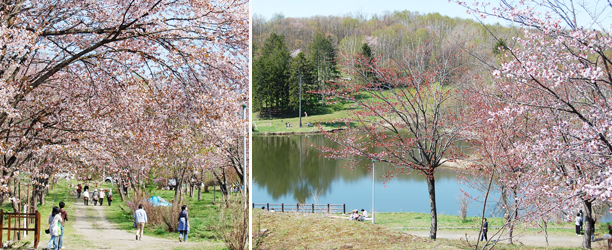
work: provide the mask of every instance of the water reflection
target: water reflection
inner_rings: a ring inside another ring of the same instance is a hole
[[[320,151],[310,146],[310,142],[315,145],[335,146],[333,142],[320,135],[294,135],[290,136],[254,136],[253,141],[253,203],[315,203],[347,204],[347,209],[371,208],[372,182],[372,174],[369,170],[370,165],[358,167],[352,170],[344,166],[347,161],[339,160],[329,160],[319,157]],[[388,182],[383,178],[377,178],[391,169],[382,163],[376,163],[376,210],[385,212],[402,211],[429,212],[429,200],[426,183],[424,177],[416,173],[408,175],[399,175],[394,179]],[[458,182],[455,171],[440,171],[436,172],[437,205],[440,213],[451,214],[457,214],[458,206],[455,196],[460,192],[460,188],[478,197],[479,192],[469,188]],[[478,207],[474,203],[468,213],[470,216],[478,213]]]

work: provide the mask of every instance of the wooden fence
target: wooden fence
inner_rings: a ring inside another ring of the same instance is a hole
[[[272,209],[276,212],[292,212],[315,213],[346,213],[346,208],[345,204],[288,204],[282,203],[278,204],[264,203],[259,204],[253,203],[253,209],[262,208],[267,211],[271,211]]]
[[[23,231],[34,231],[34,248],[36,249],[40,240],[40,214],[37,209],[34,213],[4,213],[2,209],[0,209],[0,248],[3,243],[3,236],[4,230],[7,230],[8,238],[7,236],[7,241],[11,241],[11,230],[18,235]],[[34,228],[29,228],[30,223],[28,222],[34,218]],[[4,226],[4,217],[7,216],[7,224],[8,225]],[[22,225],[22,224],[20,219],[26,219],[26,223]]]

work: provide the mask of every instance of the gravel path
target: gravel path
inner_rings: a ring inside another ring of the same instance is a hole
[[[69,216],[77,233],[91,243],[89,249],[145,249],[149,250],[158,249],[172,249],[176,247],[196,248],[208,243],[196,242],[198,243],[188,242],[179,243],[177,235],[177,240],[172,240],[152,237],[144,235],[142,241],[135,240],[135,230],[126,231],[118,229],[115,225],[106,220],[105,215],[105,210],[107,206],[94,206],[92,205],[86,206],[77,201],[74,215]],[[89,210],[93,210],[94,216],[86,216]],[[65,249],[71,249],[68,242]]]

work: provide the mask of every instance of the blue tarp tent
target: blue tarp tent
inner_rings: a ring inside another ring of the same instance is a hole
[[[154,206],[171,206],[173,205],[162,198],[158,196],[152,196],[149,200],[153,207]]]

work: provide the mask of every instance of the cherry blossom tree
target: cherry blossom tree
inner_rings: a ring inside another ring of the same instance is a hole
[[[414,171],[425,176],[427,181],[430,200],[431,216],[430,239],[436,239],[437,225],[437,215],[434,174],[437,168],[446,162],[457,158],[455,144],[461,140],[460,129],[454,122],[459,114],[451,106],[455,93],[454,86],[461,81],[463,70],[453,63],[460,52],[458,47],[448,46],[446,50],[438,50],[438,45],[430,42],[406,52],[402,60],[397,62],[391,68],[384,68],[379,65],[378,58],[366,58],[362,55],[356,54],[356,59],[343,61],[343,66],[361,77],[359,85],[351,81],[337,83],[334,91],[330,91],[330,100],[350,102],[357,108],[346,117],[333,122],[345,124],[341,132],[324,132],[325,136],[340,145],[336,147],[319,147],[324,157],[348,159],[349,166],[354,167],[364,161],[373,160],[386,163],[394,169],[382,176],[389,179],[399,174],[409,174]],[[318,127],[323,131],[322,124]]]
[[[165,1],[161,0],[105,1],[0,1],[0,116],[2,184],[2,195],[9,191],[8,180],[18,173],[28,173],[36,185],[47,186],[50,176],[59,172],[75,173],[83,177],[101,173],[116,172],[123,184],[134,187],[162,158],[185,156],[194,148],[180,146],[179,140],[190,140],[200,135],[213,134],[224,139],[231,129],[244,131],[247,123],[235,115],[240,105],[248,101],[248,1]],[[218,121],[233,119],[236,126],[223,130],[215,127],[228,125]],[[176,149],[174,155],[158,155],[163,147]],[[202,139],[190,141],[190,146],[207,138],[201,135]],[[178,157],[182,163],[186,157]]]
[[[612,196],[610,188],[612,173],[609,167],[612,153],[611,134],[610,99],[612,76],[609,53],[611,44],[608,28],[602,24],[601,13],[609,12],[612,6],[608,3],[598,2],[593,5],[579,5],[573,2],[567,3],[559,1],[525,1],[516,6],[504,1],[498,6],[478,2],[468,6],[463,2],[457,2],[467,7],[472,12],[483,17],[494,16],[520,24],[524,27],[524,34],[514,38],[516,45],[509,47],[500,60],[502,64],[492,73],[499,83],[493,95],[509,107],[496,113],[507,120],[517,119],[527,113],[533,118],[538,129],[527,134],[526,139],[514,143],[512,151],[522,163],[529,168],[532,174],[523,176],[520,181],[533,187],[523,190],[522,196],[534,203],[539,196],[559,197],[554,205],[559,209],[570,210],[581,204],[585,212],[585,231],[583,248],[591,248],[590,238],[594,231],[592,208],[596,202],[608,202]],[[585,21],[579,14],[580,9],[592,19]]]

